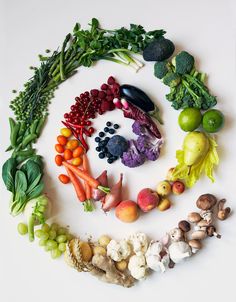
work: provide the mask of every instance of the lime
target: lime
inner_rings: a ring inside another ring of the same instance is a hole
[[[215,109],[211,109],[204,113],[202,122],[203,128],[206,132],[213,133],[218,131],[223,127],[224,123],[224,116],[221,111]]]
[[[178,120],[179,125],[183,131],[190,132],[198,128],[201,123],[202,117],[200,110],[196,108],[185,108],[180,114]]]

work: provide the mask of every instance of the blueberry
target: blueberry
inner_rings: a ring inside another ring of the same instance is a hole
[[[112,158],[113,156],[111,153],[107,152],[106,154],[107,158]]]
[[[96,147],[96,151],[100,152],[101,151],[101,147],[97,146],[99,147]]]
[[[107,127],[105,127],[104,130],[104,132],[109,132],[109,128]]]
[[[100,140],[99,147],[105,147],[107,145],[107,141],[103,140],[101,142]]]
[[[107,161],[110,165],[111,164],[113,163],[113,159],[112,158],[108,158]]]
[[[99,132],[99,137],[104,137],[105,135],[105,133],[103,132]]]
[[[120,126],[118,124],[114,124],[113,128],[114,126],[114,129],[118,129]]]
[[[112,124],[109,120],[106,124],[106,126],[110,127]]]
[[[96,137],[95,140],[95,142],[100,142],[101,138],[100,137]]]
[[[110,129],[109,132],[110,134],[114,134],[115,132],[115,130],[114,129]]]
[[[99,158],[101,159],[105,158],[105,153],[101,152],[99,154]]]
[[[106,141],[108,142],[110,139],[111,138],[107,137],[103,140]]]
[[[112,158],[115,162],[118,158],[118,156],[112,156]]]
[[[107,151],[108,151],[106,147],[102,147],[101,150],[101,152],[107,153]]]

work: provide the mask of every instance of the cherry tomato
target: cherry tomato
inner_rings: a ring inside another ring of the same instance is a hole
[[[56,165],[61,166],[63,161],[63,157],[60,155],[56,155],[55,157],[55,161]]]
[[[66,175],[64,174],[60,174],[58,177],[58,178],[60,181],[61,182],[64,184],[66,184],[70,182],[70,178]]]
[[[72,159],[73,155],[72,151],[68,149],[67,148],[64,152],[64,156],[65,160],[68,160]]]
[[[79,140],[73,139],[71,140],[69,140],[66,145],[66,148],[70,150],[73,150],[78,147],[79,142],[77,141]]]
[[[60,131],[61,135],[62,135],[68,138],[72,135],[72,131],[70,129],[66,128],[62,128]]]
[[[55,146],[55,150],[59,153],[63,153],[64,151],[64,147],[60,144],[56,144]]]
[[[67,141],[67,138],[65,136],[61,135],[60,135],[58,137],[57,135],[57,140],[59,144],[64,145],[62,146],[66,145]]]
[[[81,157],[77,157],[73,159],[71,163],[75,166],[80,166],[81,165],[83,161]]]
[[[82,146],[78,146],[73,152],[73,157],[76,158],[80,156],[84,153],[84,148]]]

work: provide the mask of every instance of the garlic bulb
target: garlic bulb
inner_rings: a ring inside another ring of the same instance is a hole
[[[141,280],[145,278],[146,274],[146,269],[147,269],[145,257],[142,255],[133,255],[130,259],[129,261],[128,268],[132,277],[138,280]]]
[[[174,263],[178,263],[187,258],[191,256],[192,254],[191,248],[186,242],[180,241],[178,242],[174,242],[170,245],[168,249],[169,251],[169,255],[172,260]]]
[[[146,257],[147,266],[152,269],[152,270],[157,271],[165,272],[168,267],[170,259],[169,260],[168,250],[164,247],[162,243],[157,241],[151,241],[151,242],[147,251],[145,255]]]

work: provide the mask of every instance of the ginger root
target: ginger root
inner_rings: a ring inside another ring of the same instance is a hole
[[[95,268],[90,271],[91,274],[95,276],[99,279],[104,282],[120,285],[124,287],[130,287],[134,285],[134,278],[131,276],[121,272],[117,270],[115,264],[112,259],[111,259],[107,256],[101,255],[99,254],[95,254],[92,259],[92,263],[94,267]]]

